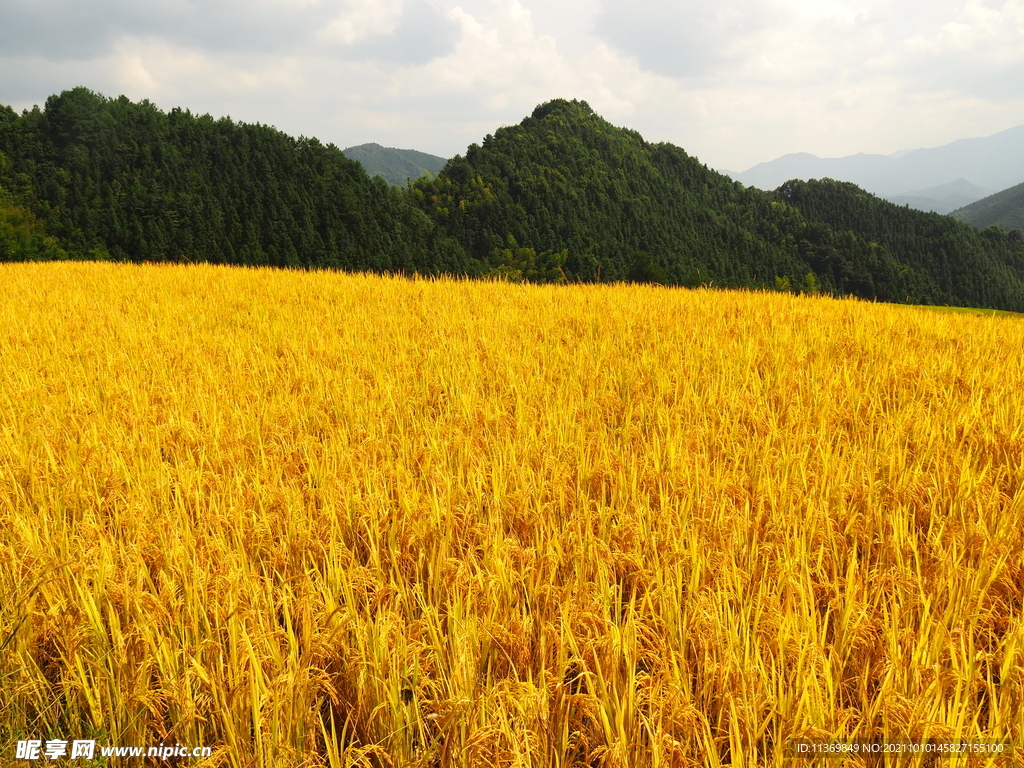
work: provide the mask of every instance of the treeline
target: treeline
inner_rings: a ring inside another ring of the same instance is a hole
[[[18,115],[9,108],[0,108],[0,150],[7,156],[7,177],[34,214],[47,222],[48,230],[72,257],[143,261],[196,261],[289,267],[324,267],[355,270],[461,271],[467,265],[443,260],[448,251],[435,241],[435,226],[423,212],[409,205],[404,193],[380,179],[373,179],[336,147],[305,138],[294,139],[268,126],[243,124],[177,109],[164,113],[149,102],[133,103],[125,97],[110,100],[81,87],[49,98],[44,107]]]
[[[789,181],[774,193],[798,209],[808,218],[836,232],[856,232],[858,237],[869,242],[872,250],[897,255],[898,273],[877,272],[864,275],[865,284],[854,294],[875,295],[886,300],[1001,308],[1019,311],[1024,307],[1024,241],[1019,232],[1008,233],[998,228],[980,230],[949,216],[897,206],[874,196],[850,183],[825,180],[807,182]],[[806,255],[813,268],[820,269],[823,262],[837,257],[831,249],[811,248]],[[893,293],[889,287],[901,281],[900,291]]]
[[[648,145],[638,133],[612,127],[582,103],[558,101],[543,105],[517,127],[505,128],[468,149],[466,156],[453,158],[435,179],[417,181],[411,195],[474,259],[493,269],[533,280],[636,280],[688,285],[713,282],[723,285],[744,285],[777,275],[807,272],[795,254],[762,235],[754,225],[768,202],[763,193],[746,189],[709,170],[674,145]]]
[[[749,188],[709,169],[673,144],[649,144],[637,132],[610,126],[584,102],[557,100],[540,106],[519,125],[503,128],[448,162],[436,177],[416,181],[403,191],[369,175],[334,146],[290,137],[272,128],[174,110],[164,113],[148,102],[104,98],[82,87],[50,98],[44,108],[22,113],[0,107],[0,185],[0,234],[17,229],[20,245],[0,252],[0,258],[106,258],[136,261],[195,261],[434,274],[485,275],[540,282],[630,281],[829,292],[890,301],[991,307],[1024,311],[1024,241],[995,231],[983,233],[947,217],[899,208],[849,185],[830,181],[790,182],[772,194]]]

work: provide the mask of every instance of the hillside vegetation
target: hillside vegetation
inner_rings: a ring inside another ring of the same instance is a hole
[[[806,182],[787,182],[776,193],[810,218],[835,231],[854,231],[869,243],[874,253],[899,254],[900,275],[906,284],[913,281],[914,287],[908,291],[906,301],[914,304],[911,296],[933,294],[944,298],[930,303],[973,306],[1022,311],[1024,303],[1024,239],[994,230],[979,231],[975,228],[937,213],[925,213],[894,205],[868,194],[853,184],[825,180]],[[897,284],[899,279],[872,267],[873,257],[868,255],[860,263],[869,267],[862,272],[863,284],[855,295],[882,295],[886,285]],[[818,260],[831,258],[828,253],[812,244],[808,251],[808,259],[819,270]]]
[[[1024,231],[1024,184],[1020,184],[953,211],[950,215],[958,220],[971,224],[980,229],[996,226],[1006,230]]]
[[[783,275],[803,277],[809,270],[795,247],[787,247],[777,225],[789,225],[786,215],[773,209],[771,196],[747,190],[703,166],[674,145],[648,145],[637,132],[612,127],[582,103],[558,101],[541,106],[518,126],[504,128],[449,162],[438,177],[416,183],[413,195],[440,227],[456,238],[475,260],[535,280],[629,280],[691,285],[715,281],[727,285],[753,285]]]
[[[11,756],[17,739],[94,738],[101,745],[208,744],[215,754],[194,766],[447,766],[784,766],[794,739],[1008,739],[1024,745],[1024,321],[803,296],[630,286],[535,286],[216,267],[61,263],[0,265],[0,364],[4,381],[0,431],[0,754]]]
[[[8,166],[5,155],[0,152],[0,262],[13,261],[30,261],[64,259],[69,256],[59,245],[54,237],[48,234],[44,224],[33,213],[18,202],[19,198],[3,185],[10,183],[10,175],[6,173]]]
[[[519,125],[503,128],[448,162],[436,177],[419,180],[406,192],[370,176],[335,147],[310,139],[294,139],[266,126],[242,124],[176,109],[164,114],[150,103],[110,99],[80,88],[49,98],[44,109],[22,113],[0,109],[0,149],[8,159],[12,204],[32,215],[59,250],[21,250],[9,258],[50,258],[62,251],[75,258],[138,261],[197,261],[386,272],[500,277],[535,282],[647,282],[823,292],[889,301],[1024,310],[1024,241],[889,204],[846,184],[828,181],[791,185],[771,193],[745,187],[711,170],[672,144],[649,144],[636,132],[611,126],[582,102],[556,100],[540,106]]]
[[[436,179],[418,182],[413,194],[441,227],[464,246],[474,260],[537,280],[634,280],[686,285],[710,283],[732,287],[785,286],[901,302],[1024,309],[1024,243],[980,235],[975,229],[944,217],[897,207],[845,183],[829,181],[788,184],[773,194],[745,187],[710,169],[671,144],[647,144],[637,132],[612,127],[584,103],[558,100],[541,106],[518,126],[503,128],[449,163]]]
[[[405,149],[387,148],[375,143],[369,143],[347,148],[343,152],[346,156],[360,163],[370,176],[379,176],[394,185],[405,186],[409,180],[413,180],[425,175],[435,175],[443,168],[447,161],[443,158],[414,150]]]
[[[401,192],[379,179],[370,179],[359,164],[314,139],[294,139],[268,126],[242,124],[176,109],[164,113],[148,102],[132,103],[127,98],[107,99],[81,87],[47,99],[45,109],[28,111],[19,117],[9,108],[0,108],[0,146],[34,211],[69,252],[79,258],[109,258],[134,261],[201,261],[255,265],[326,267],[360,270],[459,271],[464,265],[432,262],[439,250],[432,241],[432,226],[425,216],[408,205]]]

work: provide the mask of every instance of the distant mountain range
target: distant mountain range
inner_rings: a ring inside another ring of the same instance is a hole
[[[951,212],[952,217],[971,224],[981,229],[995,225],[1007,230],[1024,230],[1024,182]]]
[[[820,158],[807,153],[789,154],[772,161],[759,164],[743,172],[722,171],[746,185],[771,191],[790,179],[828,178],[851,182],[874,194],[898,204],[941,213],[947,213],[981,199],[992,193],[1024,182],[1024,124],[987,137],[958,140],[937,148],[904,150],[889,156],[863,153],[839,158]]]
[[[436,175],[448,161],[444,158],[415,150],[384,147],[375,143],[368,143],[343,149],[344,155],[360,163],[370,176],[380,176],[390,183],[404,187],[408,181],[427,175]]]
[[[964,178],[960,178],[955,181],[921,190],[913,191],[897,195],[889,195],[884,198],[898,205],[907,205],[912,208],[945,214],[991,195],[994,191],[985,189],[973,184]]]

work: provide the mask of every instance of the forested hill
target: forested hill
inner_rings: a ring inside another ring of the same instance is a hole
[[[419,204],[477,260],[528,279],[645,280],[688,285],[711,282],[725,286],[788,286],[793,289],[821,289],[883,300],[1024,309],[1024,248],[1009,238],[989,238],[956,221],[891,205],[850,185],[830,181],[792,185],[772,194],[745,187],[710,169],[671,144],[648,144],[638,133],[609,125],[584,102],[557,100],[540,106],[519,125],[503,128],[451,161],[435,179],[417,182],[413,191]]]
[[[0,259],[107,258],[136,261],[198,261],[434,274],[499,275],[513,280],[579,282],[624,280],[831,292],[889,301],[986,307],[1024,311],[1024,240],[995,230],[983,232],[947,217],[903,209],[840,182],[789,182],[774,193],[748,188],[710,169],[671,144],[649,144],[635,131],[613,127],[582,102],[557,100],[540,106],[519,125],[506,127],[449,161],[438,175],[403,190],[371,177],[336,147],[305,138],[294,139],[270,127],[244,124],[102,96],[80,87],[48,99],[44,107],[20,114],[0,106]]]
[[[370,176],[379,176],[390,183],[404,187],[410,179],[416,179],[422,176],[437,174],[447,162],[444,158],[415,150],[390,148],[374,143],[369,143],[343,149],[345,156],[360,163]]]
[[[953,211],[950,215],[954,218],[971,224],[980,229],[995,226],[1008,230],[1017,230],[1019,238],[1024,227],[1024,182],[999,192]]]
[[[81,87],[48,98],[44,109],[17,113],[0,106],[0,150],[7,158],[0,182],[35,216],[73,257],[152,261],[199,261],[287,266],[322,266],[356,270],[461,271],[468,267],[456,260],[438,260],[451,251],[435,241],[434,225],[397,190],[380,179],[371,179],[359,164],[345,157],[338,148],[305,138],[294,139],[270,127],[243,124],[177,109],[164,113],[149,102],[133,103],[125,97],[110,100]]]
[[[1021,311],[1024,306],[1024,241],[1019,232],[1007,233],[998,228],[982,231],[948,216],[897,206],[873,196],[851,183],[824,180],[811,182],[789,181],[774,193],[812,220],[839,232],[855,231],[870,243],[873,250],[895,254],[908,274],[925,276],[928,281],[904,297],[891,300],[915,303],[943,303]],[[816,270],[830,257],[819,248],[809,248],[808,260]],[[924,298],[929,294],[940,298],[936,301]]]
[[[755,286],[785,276],[803,285],[810,268],[785,237],[790,228],[803,225],[798,215],[763,192],[748,189],[711,170],[670,144],[649,144],[636,132],[614,127],[593,113],[585,102],[557,100],[540,106],[519,125],[503,128],[446,165],[436,178],[415,183],[412,193],[422,207],[476,259],[509,274],[544,280],[634,280],[689,285]],[[845,286],[828,278],[825,288],[843,291]]]

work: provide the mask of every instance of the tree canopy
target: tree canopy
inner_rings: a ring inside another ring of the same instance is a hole
[[[48,98],[44,109],[28,111],[18,116],[8,109],[0,122],[0,147],[31,195],[31,207],[73,256],[138,261],[197,261],[301,267],[329,267],[357,270],[401,270],[464,269],[466,264],[436,264],[432,222],[421,212],[408,204],[402,192],[380,179],[371,179],[358,163],[345,157],[337,147],[306,138],[292,138],[269,126],[245,124],[175,109],[166,114],[149,102],[133,103],[125,97],[110,100],[82,87]]]

